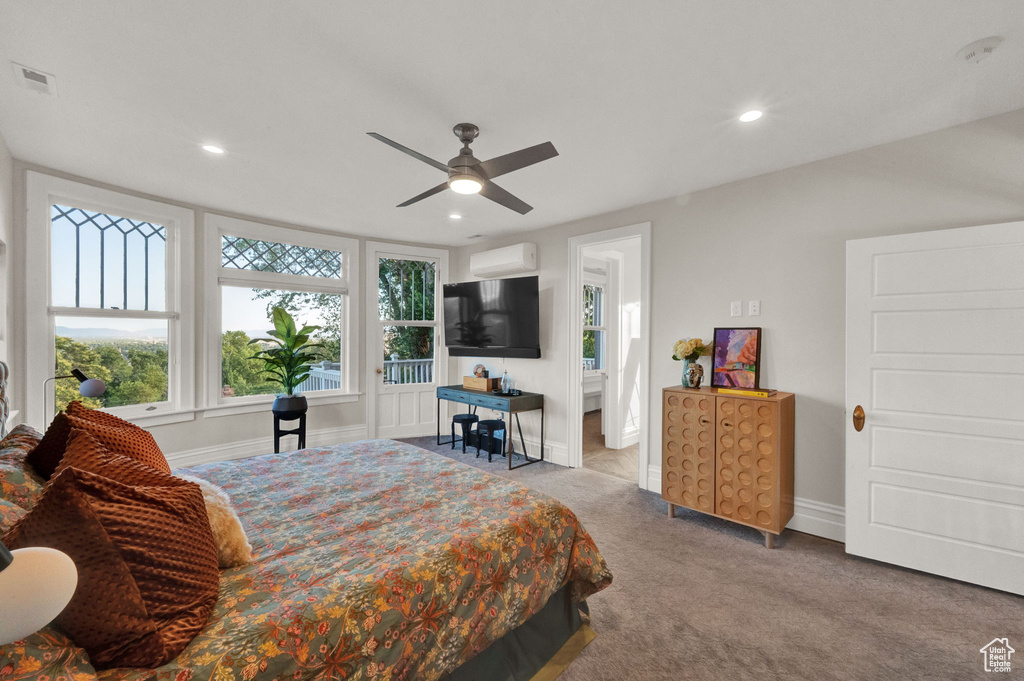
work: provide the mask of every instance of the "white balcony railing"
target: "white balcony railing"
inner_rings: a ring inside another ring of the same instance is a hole
[[[585,371],[594,370],[596,366],[596,358],[583,358],[583,368]]]
[[[383,383],[388,384],[405,384],[428,383],[433,381],[433,359],[414,359],[412,360],[386,360],[383,364]]]
[[[299,385],[297,391],[303,393],[321,390],[336,390],[342,388],[341,381],[340,363],[332,363],[326,361],[312,367],[309,373],[309,377]]]
[[[383,383],[388,384],[405,384],[428,383],[433,381],[433,359],[422,359],[420,360],[388,360],[383,362]],[[323,362],[310,368],[309,377],[298,386],[297,392],[302,393],[325,390],[336,390],[342,387],[340,367],[340,363]]]

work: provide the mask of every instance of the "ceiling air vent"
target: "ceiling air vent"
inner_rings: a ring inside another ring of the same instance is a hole
[[[1004,39],[999,36],[991,36],[971,43],[960,50],[956,55],[958,60],[968,63],[978,63],[987,58],[999,45]]]
[[[43,94],[57,96],[56,81],[55,76],[17,63],[12,63],[17,82],[23,87]]]

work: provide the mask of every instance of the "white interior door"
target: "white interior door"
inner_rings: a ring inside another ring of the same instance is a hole
[[[441,319],[443,283],[447,282],[447,251],[369,242],[367,246],[368,321],[367,325],[368,411],[369,430],[375,437],[394,438],[429,435],[435,432],[436,416],[435,398],[438,381],[446,379],[447,361]]]
[[[847,245],[847,349],[846,550],[850,553],[1024,595],[1024,223],[1006,224],[851,241]],[[861,404],[866,416],[862,432],[855,431],[851,414]]]

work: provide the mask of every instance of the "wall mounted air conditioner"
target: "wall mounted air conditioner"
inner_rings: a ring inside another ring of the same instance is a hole
[[[511,246],[473,254],[470,259],[470,267],[472,275],[483,278],[493,277],[520,272],[535,271],[537,268],[536,243],[519,243]]]

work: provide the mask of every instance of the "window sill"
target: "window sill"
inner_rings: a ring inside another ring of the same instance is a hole
[[[138,426],[147,427],[185,422],[195,420],[197,410],[179,410],[159,413],[150,415],[122,416],[120,417]]]
[[[125,420],[140,426],[147,427],[194,421],[199,414],[206,418],[215,418],[240,414],[268,411],[273,401],[273,396],[267,396],[267,399],[241,404],[223,404],[205,408],[181,410],[150,415],[122,416]],[[319,406],[331,404],[341,404],[358,402],[362,397],[364,393],[347,393],[341,394],[307,397],[308,406]]]
[[[275,397],[271,395],[259,400],[237,404],[228,403],[211,406],[201,410],[206,418],[215,418],[240,414],[268,411]],[[363,397],[363,393],[347,393],[341,394],[314,396],[307,396],[307,402],[310,407],[334,404],[343,404],[357,402]]]

